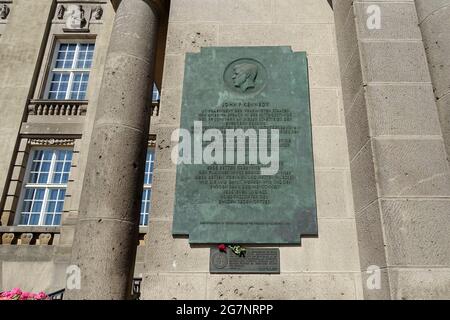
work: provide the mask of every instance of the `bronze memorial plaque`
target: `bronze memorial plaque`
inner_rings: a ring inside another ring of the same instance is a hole
[[[311,128],[307,56],[305,52],[293,52],[289,46],[269,47],[214,47],[202,48],[200,53],[187,53],[186,58],[179,134],[171,139],[179,144],[173,150],[178,157],[173,227],[172,231],[174,236],[188,236],[191,244],[300,244],[302,235],[317,235],[317,225]]]
[[[223,252],[215,248],[210,250],[210,273],[263,273],[276,274],[280,273],[280,256],[279,249],[275,248],[247,248],[245,255],[240,256],[234,253],[230,250]]]

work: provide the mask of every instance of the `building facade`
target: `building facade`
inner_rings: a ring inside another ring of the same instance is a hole
[[[448,157],[450,150],[450,62],[450,0],[359,1],[345,0],[126,0],[78,0],[0,0],[0,290],[16,288],[51,292],[67,287],[68,268],[76,262],[96,271],[80,283],[110,272],[111,283],[119,283],[126,268],[134,270],[134,277],[142,278],[141,295],[143,299],[450,299],[450,175]],[[186,53],[200,52],[201,47],[290,46],[293,51],[306,51],[308,60],[316,193],[319,236],[303,238],[301,246],[281,246],[280,275],[214,275],[209,272],[209,246],[190,246],[188,240],[171,236],[177,167],[171,160],[171,133],[179,127]],[[113,269],[95,268],[97,254],[113,264],[116,259],[115,250],[129,252],[128,265],[115,264]],[[129,216],[116,216],[108,210],[133,213],[140,207],[139,228],[123,226]],[[74,298],[93,298],[86,293]],[[126,166],[132,162],[136,170]]]

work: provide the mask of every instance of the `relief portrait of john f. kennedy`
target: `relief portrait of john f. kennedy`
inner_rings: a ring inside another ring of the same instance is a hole
[[[258,65],[251,63],[242,63],[234,66],[233,69],[232,81],[234,86],[241,89],[242,92],[246,92],[249,88],[255,88],[256,84],[255,83],[258,73]]]

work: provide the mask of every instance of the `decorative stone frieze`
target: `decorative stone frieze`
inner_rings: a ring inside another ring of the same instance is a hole
[[[51,138],[47,139],[29,139],[28,142],[29,145],[40,146],[73,146],[75,142],[75,139],[62,139],[54,138]]]
[[[71,3],[63,2],[59,3],[55,12],[53,23],[56,24],[63,24],[65,25],[63,29],[64,32],[89,32],[89,25],[92,23],[96,23],[98,24],[103,22],[102,20],[104,12],[104,7],[101,5],[105,2],[87,4],[83,3]]]

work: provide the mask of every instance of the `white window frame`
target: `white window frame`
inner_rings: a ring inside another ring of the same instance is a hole
[[[48,225],[44,224],[46,212],[48,205],[48,199],[50,190],[55,189],[65,189],[67,192],[67,183],[62,184],[44,183],[30,183],[28,182],[30,175],[33,159],[34,152],[37,150],[73,150],[73,149],[69,147],[57,147],[33,146],[29,151],[29,156],[27,162],[26,171],[24,177],[24,182],[22,186],[18,204],[19,209],[15,217],[15,221],[14,225],[21,226],[25,226],[29,227],[36,226],[57,227],[60,225]],[[39,220],[38,224],[34,225],[26,224],[20,224],[22,218],[22,214],[25,204],[25,193],[27,188],[40,188],[45,189],[44,193],[43,202],[39,216]],[[56,157],[56,153],[53,153],[51,162],[49,170],[49,178],[52,177],[55,172]],[[63,201],[65,202],[65,198]],[[70,169],[69,174],[70,176]]]
[[[76,64],[79,53],[79,48],[81,44],[95,44],[95,39],[59,39],[56,40],[52,55],[52,58],[48,74],[46,81],[46,86],[44,92],[43,98],[47,100],[62,100],[60,99],[50,99],[49,96],[50,88],[54,72],[55,73],[70,73],[69,78],[67,91],[65,96],[63,100],[73,100],[70,97],[72,90],[73,80],[76,73],[88,73],[90,80],[90,75],[92,68],[92,63],[90,68],[88,69],[75,68],[75,64]],[[77,44],[75,52],[73,61],[72,68],[56,68],[57,57],[61,44]],[[86,90],[86,98],[88,93],[88,90]],[[94,55],[95,53],[95,46],[94,48]],[[92,62],[94,62],[94,58]]]
[[[145,214],[149,217],[151,209],[152,186],[152,183],[148,184],[144,183],[146,182],[144,181],[142,198],[144,196],[144,192],[147,190],[150,190],[150,195],[148,208],[149,210],[150,211]],[[153,173],[151,170],[152,182],[153,180],[154,169],[155,159],[155,148],[149,146],[146,154],[146,158],[149,152],[151,152],[153,153],[152,157],[153,157],[150,162],[150,171],[151,169],[151,165],[153,162]],[[145,227],[149,225],[147,224],[143,224],[139,223],[140,228],[141,227]],[[140,219],[138,220],[141,220],[142,212],[140,214]],[[141,200],[141,205],[142,207],[142,202],[143,198]],[[145,177],[144,175],[144,179],[145,181]]]

